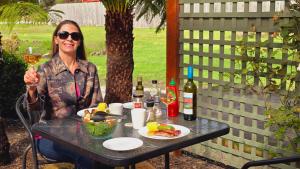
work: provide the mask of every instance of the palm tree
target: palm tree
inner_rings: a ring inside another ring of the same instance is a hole
[[[50,1],[54,1],[52,0],[46,0],[47,2],[48,3],[44,3],[44,7],[40,6],[35,0],[24,0],[19,2],[15,0],[1,0],[0,3],[0,22],[5,23],[7,24],[2,24],[8,27],[9,31],[11,31],[16,23],[22,21],[34,23],[37,22],[42,22],[47,21],[48,17],[46,5],[50,3]],[[10,162],[11,161],[9,153],[9,149],[10,145],[5,131],[5,127],[4,118],[1,116],[6,112],[0,112],[0,164],[5,164]],[[2,50],[1,49],[0,51],[0,55],[2,54]],[[0,66],[1,65],[6,63],[1,62]],[[2,49],[1,44],[0,42],[0,48]]]
[[[133,43],[134,39],[133,34],[133,23],[134,13],[138,14],[138,19],[144,16],[149,20],[152,20],[155,16],[159,16],[162,19],[157,29],[157,31],[164,25],[166,16],[165,9],[166,4],[166,0],[101,0],[106,10],[105,20],[106,40],[107,62],[107,76],[105,102],[111,103],[112,102],[126,102],[131,100],[132,90],[132,75],[134,67],[133,52]]]

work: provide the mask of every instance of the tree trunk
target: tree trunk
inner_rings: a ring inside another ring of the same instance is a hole
[[[132,10],[128,10],[124,13],[112,13],[108,11],[105,16],[106,22],[105,21],[106,39],[107,63],[107,74],[106,89],[105,102],[109,103],[118,102],[126,102],[131,101],[132,89],[132,75],[134,67],[133,54],[133,17]]]
[[[10,163],[11,160],[9,152],[10,145],[8,141],[8,140],[5,130],[4,120],[1,116],[0,118],[0,164],[6,164]]]

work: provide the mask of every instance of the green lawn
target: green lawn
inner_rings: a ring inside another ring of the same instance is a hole
[[[134,70],[134,84],[135,86],[137,76],[140,75],[143,77],[143,82],[146,87],[149,87],[152,79],[156,79],[161,83],[161,87],[165,86],[166,72],[166,32],[162,31],[156,35],[155,29],[138,29],[138,28],[134,30],[134,61],[135,65]],[[46,25],[17,25],[13,32],[17,33],[17,34],[22,41],[18,53],[20,54],[24,53],[29,46],[33,47],[34,52],[44,54],[49,52],[50,50],[51,35],[55,27]],[[106,70],[106,55],[102,55],[105,48],[105,32],[104,27],[94,27],[91,26],[87,27],[81,27],[85,38],[85,45],[88,56],[88,60],[96,64],[99,71],[99,75],[102,85],[105,84]],[[187,55],[183,55],[183,62],[186,64],[192,64],[199,65],[199,58],[197,55],[191,56]],[[199,31],[184,31],[184,39],[199,39]],[[188,51],[193,47],[193,51],[197,53],[200,49],[199,43],[190,44],[188,43],[183,43],[183,50]],[[213,67],[220,67],[220,59],[216,58],[211,59]],[[224,54],[231,54],[231,45],[224,45]],[[203,56],[203,65],[208,66],[210,63],[209,56]],[[220,53],[220,45],[213,45],[212,49],[215,54]],[[218,41],[220,38],[220,32],[216,31],[211,36]],[[230,68],[230,59],[224,59],[224,68]],[[224,35],[226,40],[231,40],[231,32],[226,31]],[[208,44],[203,44],[203,51],[208,53],[210,48]],[[203,39],[209,39],[209,31],[203,31]],[[212,72],[213,79],[219,79],[219,72]],[[261,42],[267,40],[269,34],[262,34]],[[205,69],[202,73],[203,77],[208,78],[208,71]],[[274,53],[275,58],[281,58],[282,52]],[[242,41],[242,36],[237,34],[236,41]],[[195,69],[194,74],[195,77],[199,76],[199,72]],[[250,36],[249,37],[249,41],[255,42],[255,38]],[[184,74],[187,75],[187,69],[184,69]],[[280,39],[274,39],[274,41],[280,42]],[[261,54],[266,55],[266,51]],[[227,76],[223,78],[229,80]],[[4,35],[8,35],[4,31]],[[237,50],[235,54],[239,54]],[[45,62],[45,58],[41,62]],[[238,66],[236,69],[240,69]]]
[[[138,28],[134,30],[134,64],[135,62],[134,71],[134,86],[136,79],[137,75],[141,75],[143,78],[143,83],[147,86],[151,85],[151,79],[156,79],[161,82],[161,86],[164,86],[166,77],[166,35],[165,31],[161,31],[160,33],[156,34],[154,29],[138,29]],[[13,33],[17,33],[18,36],[21,41],[20,47],[18,53],[19,54],[25,53],[27,48],[31,45],[33,48],[33,53],[39,53],[44,54],[49,53],[51,44],[51,40],[52,34],[55,28],[54,26],[42,25],[18,25],[14,28]],[[104,27],[88,26],[90,27],[81,27],[84,35],[86,51],[88,56],[88,60],[92,62],[97,65],[99,72],[99,76],[103,86],[105,80],[106,74],[106,55],[103,55],[102,52],[105,48],[105,32]],[[4,36],[4,40],[8,36],[6,32],[3,32]],[[42,59],[41,63],[46,61],[46,59]]]

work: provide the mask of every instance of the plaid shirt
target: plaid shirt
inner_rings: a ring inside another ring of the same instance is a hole
[[[77,60],[78,68],[75,70],[74,75],[69,71],[67,67],[63,62],[60,57],[54,56],[51,60],[45,63],[39,67],[38,72],[40,75],[40,81],[37,87],[38,93],[38,100],[32,103],[27,103],[28,112],[37,111],[41,112],[45,110],[46,119],[61,118],[74,114],[79,110],[85,108],[94,106],[98,103],[103,101],[102,98],[100,86],[96,66],[88,61],[82,60]]]

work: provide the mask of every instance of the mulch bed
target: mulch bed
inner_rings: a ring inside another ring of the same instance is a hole
[[[27,134],[24,128],[21,123],[17,120],[8,120],[7,124],[8,126],[6,130],[9,138],[9,141],[11,145],[10,152],[12,159],[11,164],[3,166],[0,165],[0,169],[20,169],[22,166],[22,161],[21,157],[23,152],[28,145],[29,141]],[[214,162],[214,161],[203,158],[187,153],[183,153],[182,155],[178,156],[171,154],[170,157],[170,168],[173,169],[215,169],[232,168],[222,164]],[[164,169],[164,156],[160,156],[147,161],[157,169]],[[32,168],[31,161],[31,154],[28,154],[27,165],[28,168]]]

